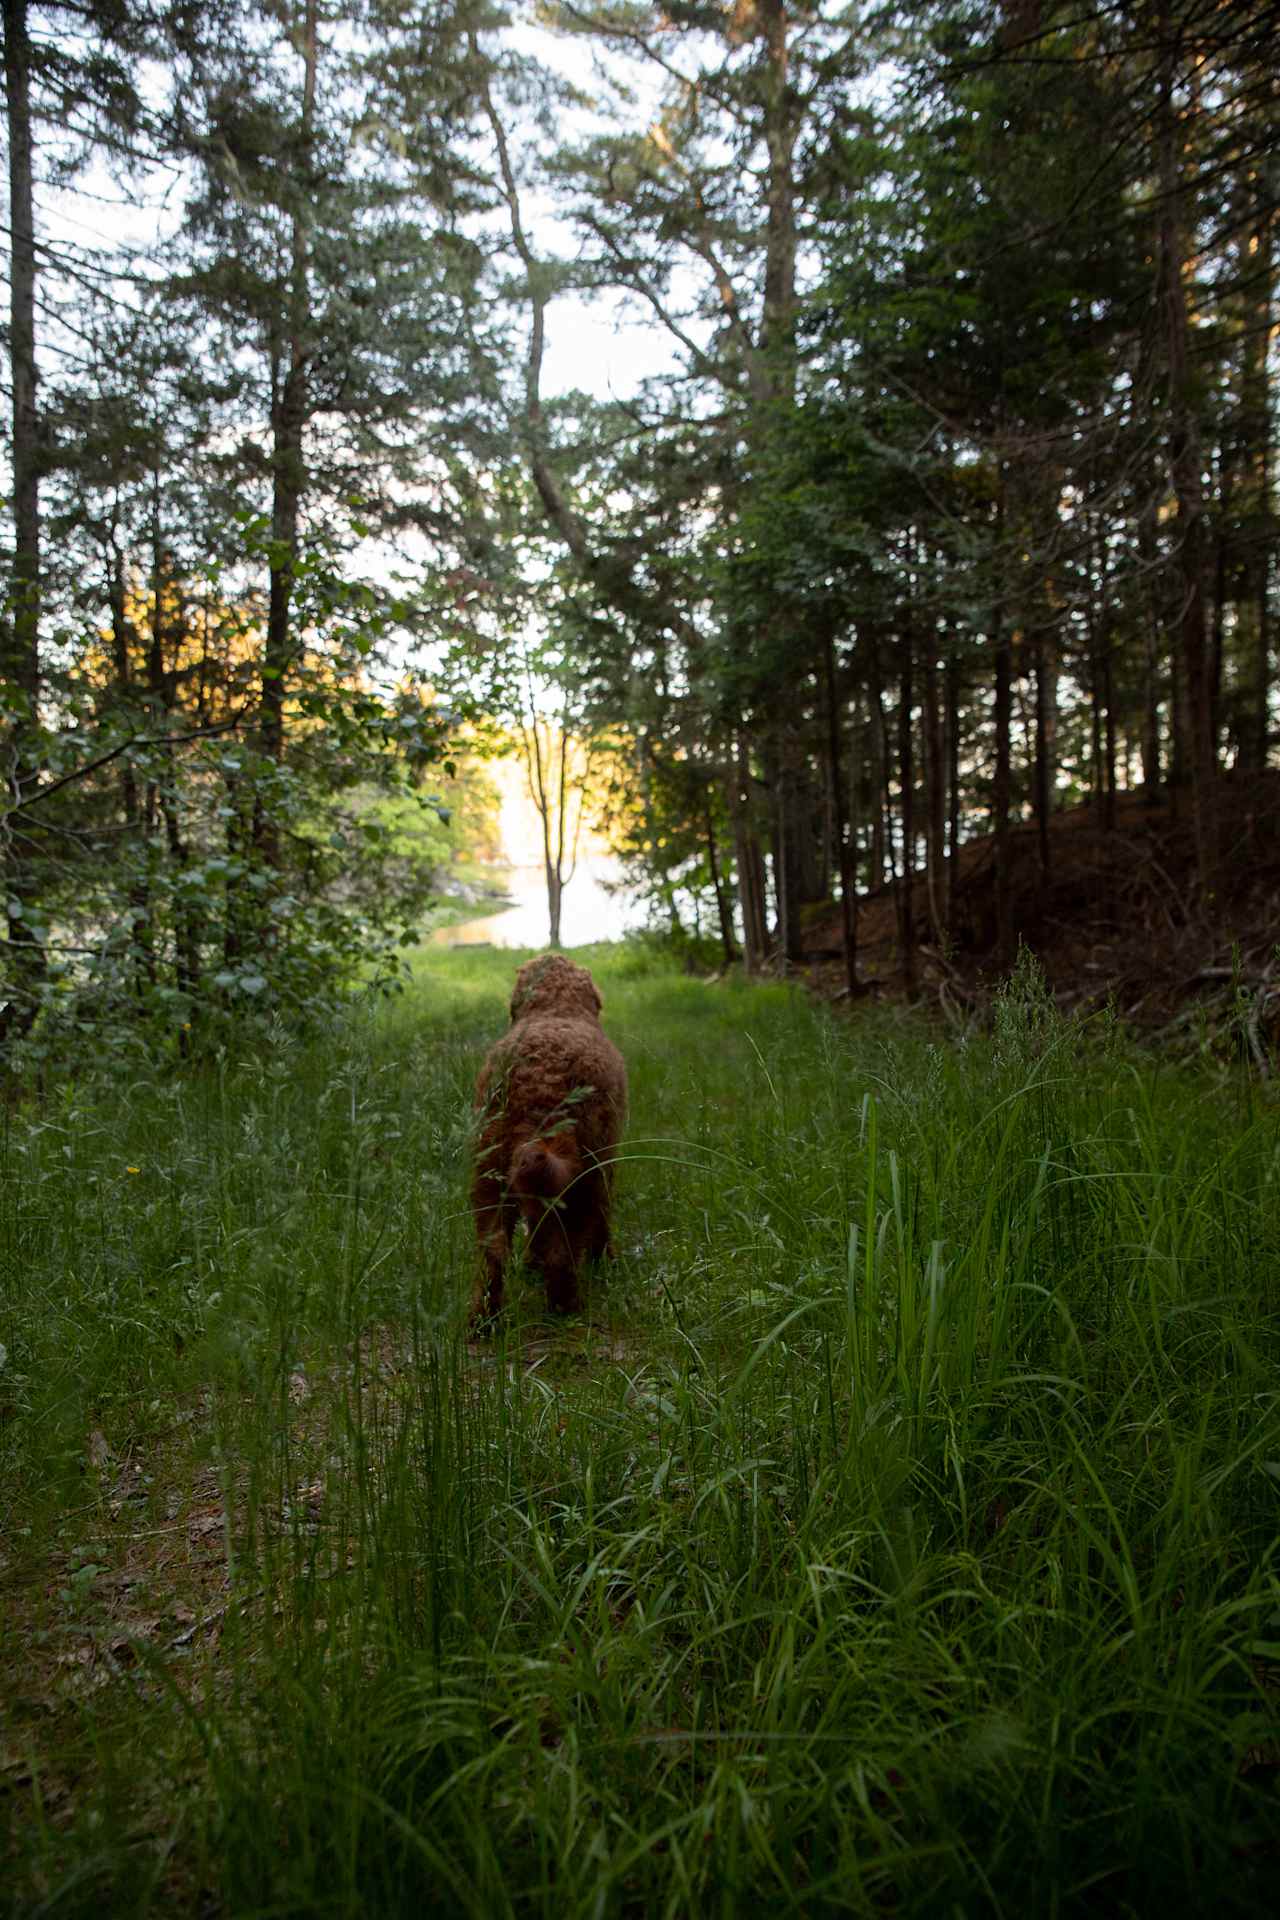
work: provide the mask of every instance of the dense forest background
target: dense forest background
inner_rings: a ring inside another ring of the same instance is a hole
[[[1082,804],[1123,868],[1131,794],[1185,834],[1186,868],[1154,876],[1163,939],[1192,921],[1232,931],[1227,906],[1270,857],[1277,722],[1273,343],[1280,93],[1272,8],[1262,0],[1133,0],[1133,4],[547,5],[221,0],[203,6],[3,0],[8,169],[7,604],[0,635],[5,1047],[39,1054],[79,1036],[182,1047],[229,1022],[315,1010],[349,983],[393,980],[468,788],[464,758],[521,720],[608,745],[615,833],[665,919],[707,925],[751,973],[798,960],[819,902],[836,905],[845,985],[860,989],[858,902],[893,888],[902,981],[968,945],[1002,969],[1062,856],[1054,816]],[[668,366],[613,393],[547,391],[548,342],[584,301],[644,320],[671,343]],[[983,834],[991,851],[986,905],[965,899],[963,848]]]

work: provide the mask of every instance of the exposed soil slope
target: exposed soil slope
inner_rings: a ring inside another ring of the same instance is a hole
[[[1169,792],[1119,794],[1113,828],[1105,828],[1093,803],[1055,814],[1050,831],[1048,872],[1042,874],[1036,832],[1028,825],[1010,830],[1015,935],[1036,953],[1056,996],[1065,1004],[1113,1002],[1126,1019],[1145,1026],[1164,1026],[1198,1003],[1235,1001],[1241,987],[1251,995],[1264,1028],[1280,1024],[1280,770],[1223,777],[1220,801],[1222,872],[1219,893],[1207,902],[1199,896],[1189,795]],[[983,835],[960,849],[956,918],[943,940],[937,938],[927,883],[915,881],[912,905],[920,952],[920,985],[925,992],[967,1001],[998,978],[994,840]],[[877,991],[902,991],[896,888],[885,887],[862,899],[858,919],[859,972]],[[827,905],[810,913],[805,944],[819,984],[835,992],[843,981],[839,908]],[[945,908],[945,882],[938,903]]]

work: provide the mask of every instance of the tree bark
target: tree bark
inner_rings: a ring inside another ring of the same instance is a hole
[[[1102,609],[1100,639],[1101,697],[1105,718],[1104,737],[1105,741],[1104,772],[1102,791],[1102,825],[1107,832],[1114,831],[1117,821],[1117,736],[1114,687],[1113,643],[1110,611]]]
[[[568,831],[571,745],[566,713],[555,727],[538,717],[530,683],[528,712],[522,730],[529,791],[540,820],[549,921],[549,946],[560,947],[563,895],[576,870],[583,813],[581,792],[571,840]],[[581,777],[584,790],[590,774],[590,751]]]
[[[292,661],[291,607],[297,558],[300,508],[306,485],[304,434],[309,412],[309,195],[317,76],[317,0],[303,0],[301,42],[304,69],[298,164],[293,183],[296,201],[291,217],[291,263],[284,349],[284,378],[272,400],[272,461],[273,487],[268,619],[263,656],[261,737],[264,754],[278,762],[284,759],[284,717],[288,671]],[[274,849],[275,837],[267,827],[264,840]]]
[[[1154,504],[1144,505],[1138,516],[1137,543],[1140,562],[1148,580],[1147,617],[1143,629],[1143,699],[1142,754],[1144,797],[1149,804],[1155,800],[1162,776],[1159,716],[1161,661],[1163,653],[1163,623],[1161,619],[1154,520]]]
[[[996,942],[997,964],[1001,971],[1009,971],[1014,961],[1010,827],[1011,792],[1012,644],[1003,603],[997,599],[992,614],[995,691],[994,713],[995,759],[992,801],[996,905]],[[996,507],[996,549],[999,554],[1003,540],[1005,509],[1005,480],[1003,470],[999,474]]]
[[[1243,764],[1258,770],[1267,764],[1270,741],[1271,645],[1269,590],[1270,565],[1274,544],[1271,510],[1272,468],[1271,431],[1271,396],[1268,361],[1274,318],[1274,209],[1264,200],[1248,242],[1248,275],[1256,282],[1256,294],[1246,299],[1241,382],[1242,420],[1250,536],[1247,576],[1252,618],[1253,662],[1252,711],[1242,720],[1240,745]]]
[[[924,664],[924,735],[926,783],[926,843],[927,881],[932,937],[937,944],[945,940],[947,922],[944,855],[946,823],[946,762],[943,721],[935,645],[930,642],[926,648]]]
[[[1039,871],[1042,885],[1049,878],[1051,864],[1051,838],[1050,834],[1056,730],[1057,692],[1051,638],[1041,623],[1036,630],[1033,646],[1033,659],[1035,690],[1035,744],[1034,789]],[[1039,606],[1036,613],[1042,624],[1046,610]]]
[[[139,995],[146,980],[154,977],[154,963],[148,846],[145,832],[142,796],[129,754],[121,759],[120,792],[127,852],[135,865],[127,896],[132,917],[132,942],[142,958],[141,970],[135,970],[134,989]],[[128,700],[133,677],[131,650],[137,643],[137,634],[128,616],[123,553],[115,540],[113,527],[107,553],[107,593],[111,619],[113,668],[117,695]]]
[[[118,691],[127,698],[132,680],[131,644],[136,638],[127,614],[124,557],[114,538],[114,530],[107,555],[107,592],[111,618],[113,649],[113,668]],[[120,780],[121,804],[128,836],[132,837],[138,824],[139,802],[137,779],[128,755],[123,758]]]
[[[33,141],[30,93],[31,61],[27,0],[3,0],[6,112],[9,155],[11,434],[14,534],[7,609],[0,617],[0,688],[11,717],[0,737],[0,777],[13,801],[19,801],[37,773],[34,741],[41,685],[40,632],[40,436],[35,339],[36,266],[33,193]],[[0,844],[10,911],[4,915],[14,997],[0,1011],[0,1041],[23,1036],[34,1023],[48,966],[42,938],[31,916],[39,895],[26,826],[3,822]]]
[[[765,137],[768,160],[766,175],[766,247],[762,336],[761,342],[773,395],[789,404],[794,400],[797,233],[795,213],[794,154],[797,130],[797,102],[789,83],[788,18],[786,0],[759,0],[768,59],[768,81],[765,114]]]
[[[878,890],[884,883],[886,863],[886,809],[887,775],[884,736],[883,693],[881,670],[879,635],[875,626],[866,628],[869,750],[866,756],[871,778],[870,835],[868,891]]]
[[[947,826],[948,848],[946,918],[947,929],[954,935],[958,922],[959,864],[961,800],[959,761],[960,729],[960,684],[959,665],[954,647],[948,652],[945,675],[945,742],[947,777]]]
[[[767,932],[763,860],[752,822],[750,761],[745,732],[740,729],[737,736],[735,773],[730,778],[729,796],[734,828],[744,940],[744,971],[749,977],[763,971],[767,958]]]
[[[902,855],[899,891],[899,940],[904,987],[909,999],[916,995],[918,975],[914,902],[915,852],[915,782],[913,714],[914,698],[914,643],[910,622],[904,618],[901,624],[900,644],[902,652],[898,725],[898,751],[902,837]]]
[[[772,809],[773,855],[772,861],[775,899],[775,963],[779,973],[785,974],[787,965],[793,958],[794,934],[791,848],[788,830],[788,805],[787,774],[782,752],[775,748],[776,756],[773,771],[773,805]]]
[[[706,831],[709,866],[716,903],[722,951],[726,967],[732,965],[737,957],[733,928],[732,910],[720,865],[710,785],[704,788],[704,822]]]
[[[1182,208],[1182,137],[1175,97],[1180,46],[1170,19],[1168,0],[1160,0],[1157,17],[1160,46],[1159,106],[1159,253],[1169,410],[1169,466],[1176,502],[1176,564],[1181,606],[1180,647],[1185,674],[1192,803],[1201,902],[1210,902],[1216,888],[1218,864],[1216,801],[1217,769],[1216,731],[1206,624],[1205,561],[1205,523],[1201,447],[1188,354],[1188,320],[1185,279],[1188,262]]]
[[[851,996],[858,994],[856,916],[856,886],[855,863],[850,842],[843,760],[841,748],[842,730],[838,698],[834,633],[828,630],[824,636],[823,663],[827,732],[827,754],[841,900],[841,937],[847,989]]]
[[[35,296],[36,266],[33,199],[33,142],[30,97],[31,56],[26,0],[3,0],[4,52],[9,155],[10,247],[10,348],[12,388],[11,444],[14,532],[8,623],[0,623],[4,653],[0,660],[0,673],[24,698],[27,722],[34,721],[40,686],[39,626],[40,610],[40,458],[35,337]]]

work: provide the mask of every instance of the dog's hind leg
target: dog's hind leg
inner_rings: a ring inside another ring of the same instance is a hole
[[[611,1229],[611,1202],[612,1196],[610,1170],[606,1167],[596,1166],[585,1176],[583,1199],[583,1231],[585,1252],[591,1260],[616,1259],[616,1250]]]
[[[472,1324],[496,1317],[503,1307],[505,1270],[511,1251],[511,1241],[518,1217],[516,1205],[506,1192],[505,1183],[496,1173],[478,1172],[473,1183],[472,1202],[481,1266],[469,1316]]]

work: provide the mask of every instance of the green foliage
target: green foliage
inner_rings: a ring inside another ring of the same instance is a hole
[[[633,1115],[619,1180],[619,1262],[597,1281],[585,1321],[548,1323],[540,1293],[521,1289],[494,1344],[462,1339],[473,1252],[464,1196],[472,1074],[505,1018],[509,957],[429,955],[413,995],[310,1044],[272,1028],[255,1058],[161,1078],[102,1075],[45,1104],[6,1111],[0,1205],[3,1478],[11,1508],[6,1626],[11,1907],[61,1911],[525,1914],[968,1912],[979,1902],[1009,1912],[1124,1912],[1262,1912],[1280,1827],[1274,1790],[1277,1491],[1275,1113],[1255,1082],[1174,1071],[1053,1015],[1027,972],[1004,999],[998,1036],[942,1046],[929,1028],[889,1016],[839,1024],[786,989],[707,988],[632,947],[588,954],[631,1071]],[[216,1586],[190,1604],[202,1526]]]
[[[486,805],[474,782],[448,778],[456,718],[410,681],[387,693],[372,676],[404,606],[339,573],[334,555],[317,545],[295,567],[294,614],[307,640],[290,672],[288,746],[283,762],[264,752],[252,721],[259,609],[221,607],[214,582],[185,583],[169,698],[133,698],[117,683],[101,702],[89,670],[66,678],[67,708],[84,714],[84,725],[48,730],[43,740],[44,789],[8,815],[6,825],[38,861],[38,904],[10,903],[45,951],[46,971],[32,987],[38,1018],[10,1054],[15,1073],[62,1068],[78,1053],[171,1054],[251,1041],[277,1019],[305,1026],[328,1018],[352,988],[377,994],[400,985],[404,953],[447,864],[481,827]],[[171,691],[183,684],[184,635],[197,632],[204,599],[200,706]],[[438,776],[468,798],[456,819],[435,783]],[[247,554],[260,554],[266,530],[250,521],[242,530]],[[214,658],[209,630],[216,617],[222,654]],[[435,823],[416,839],[410,821]],[[20,1000],[21,977],[10,977],[9,993]]]

